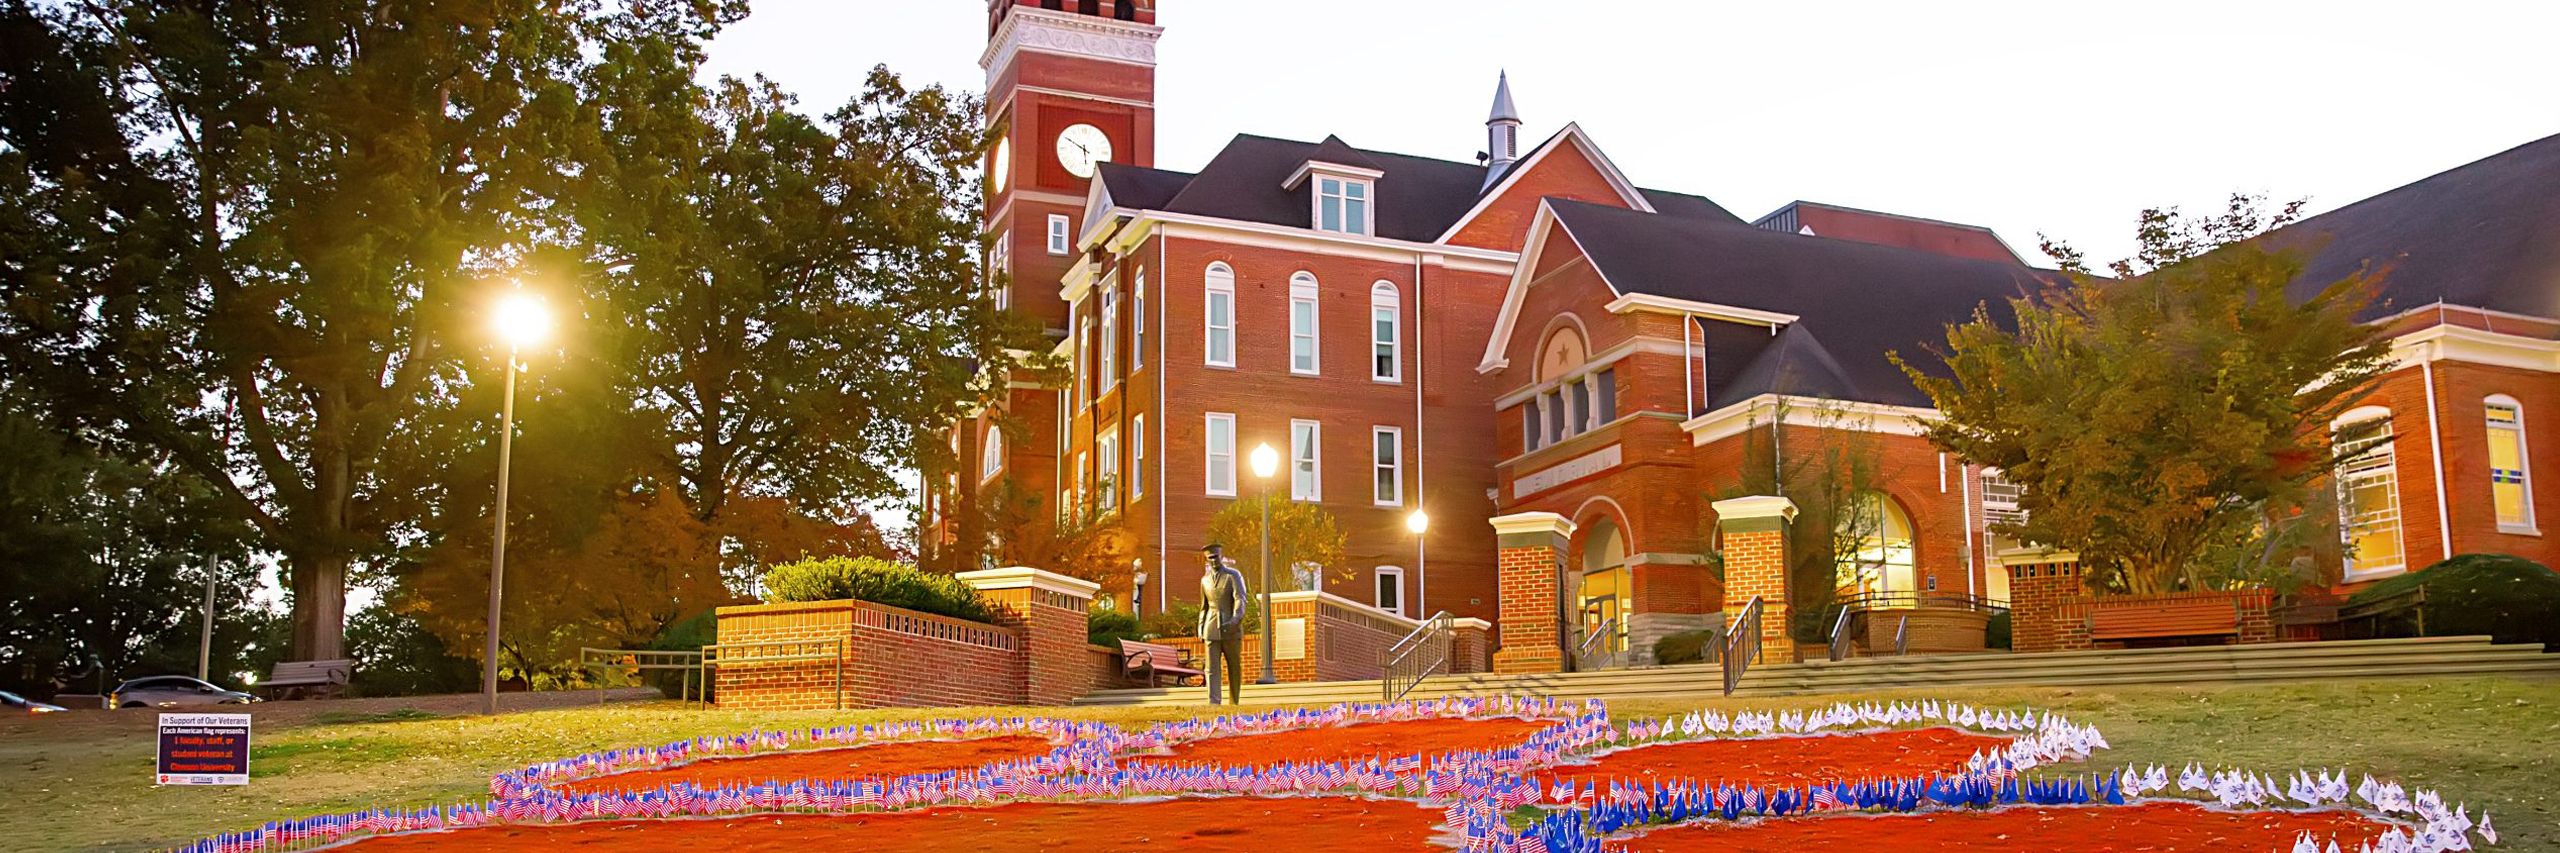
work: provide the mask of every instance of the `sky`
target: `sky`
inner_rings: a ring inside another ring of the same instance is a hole
[[[1506,2],[1159,0],[1157,168],[1194,171],[1238,132],[1314,141],[1335,133],[1357,147],[1473,162],[1498,71],[1509,72],[1527,143],[1577,121],[1637,185],[1706,195],[1747,220],[1799,199],[1989,226],[2033,262],[2038,232],[2065,239],[2102,261],[2129,254],[2135,213],[2153,205],[2211,211],[2236,190],[2327,210],[2560,131],[2560,2],[2127,2],[2123,3]],[[979,0],[757,0],[752,15],[713,42],[705,76],[767,74],[821,113],[853,96],[871,65],[885,64],[910,82],[981,93],[986,6]]]

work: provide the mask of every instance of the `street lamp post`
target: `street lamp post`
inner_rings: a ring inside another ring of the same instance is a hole
[[[1267,443],[1261,443],[1251,452],[1249,461],[1252,469],[1261,484],[1261,545],[1260,549],[1261,583],[1261,618],[1263,633],[1261,647],[1262,671],[1257,683],[1264,684],[1276,683],[1274,663],[1275,630],[1272,617],[1272,571],[1270,563],[1269,506],[1270,478],[1277,469],[1278,459],[1276,451]]]
[[[1418,507],[1407,519],[1407,528],[1416,535],[1417,553],[1415,569],[1416,586],[1413,607],[1407,609],[1408,613],[1420,618],[1428,618],[1433,612],[1427,606],[1427,539],[1425,535],[1430,519],[1426,511]]]
[[[518,356],[523,347],[539,342],[549,329],[550,315],[539,299],[519,291],[499,301],[491,318],[497,333],[508,345],[494,510],[492,564],[482,685],[484,714],[497,714],[498,667],[509,475],[511,458],[512,424],[516,379],[519,368]]]

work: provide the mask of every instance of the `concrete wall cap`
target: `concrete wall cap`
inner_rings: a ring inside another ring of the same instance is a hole
[[[1491,630],[1492,624],[1484,619],[1473,617],[1458,617],[1451,620],[1452,628],[1462,629]]]
[[[1499,535],[1549,533],[1569,537],[1576,528],[1575,524],[1558,513],[1542,511],[1533,511],[1500,516],[1488,520]]]
[[[1030,567],[1014,566],[958,573],[956,577],[962,582],[982,591],[1029,587],[1087,599],[1095,597],[1101,588],[1100,584]]]
[[[1383,619],[1391,620],[1410,629],[1421,625],[1418,620],[1398,615],[1392,612],[1327,592],[1308,590],[1284,591],[1270,596],[1275,604],[1283,602],[1315,601],[1361,612]]]
[[[1781,496],[1748,496],[1715,501],[1710,504],[1720,522],[1767,518],[1777,518],[1792,521],[1799,511],[1791,499]]]
[[[2002,549],[1997,553],[1996,558],[1999,565],[2006,566],[2016,565],[2067,562],[2077,562],[2079,558],[2075,552],[2030,546]]]

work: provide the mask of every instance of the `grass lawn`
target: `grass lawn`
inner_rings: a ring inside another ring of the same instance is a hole
[[[491,772],[580,752],[766,727],[802,727],[982,713],[1033,714],[1137,724],[1204,714],[1205,707],[748,713],[706,711],[667,701],[574,706],[485,717],[449,713],[452,704],[412,709],[395,700],[376,700],[357,712],[262,714],[253,741],[252,784],[243,788],[154,788],[150,783],[153,744],[150,714],[116,713],[50,715],[0,726],[0,765],[7,779],[10,850],[146,850],[280,818],[370,806],[452,802],[485,796]],[[2051,708],[2100,727],[2114,746],[2093,758],[2093,769],[2131,764],[2235,764],[2280,775],[2296,767],[2343,767],[2441,790],[2449,800],[2487,807],[2506,840],[2497,850],[2560,851],[2560,681],[2495,677],[2335,684],[2125,689],[2057,688],[1842,694],[1763,699],[1700,698],[1612,702],[1615,716],[1662,715],[1700,708],[1798,708],[1841,700],[1943,698],[1986,704]]]

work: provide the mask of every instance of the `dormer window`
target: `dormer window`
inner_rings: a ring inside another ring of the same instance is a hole
[[[1366,180],[1319,175],[1315,180],[1315,222],[1318,230],[1359,235],[1372,234],[1370,215],[1371,184]]]

